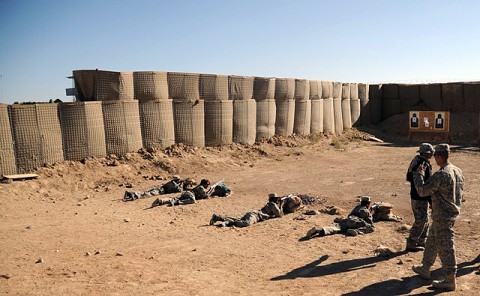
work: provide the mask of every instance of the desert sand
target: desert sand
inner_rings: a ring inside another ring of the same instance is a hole
[[[364,140],[363,133],[352,131],[340,137],[324,136],[278,138],[253,146],[232,145],[219,148],[194,148],[178,145],[169,149],[150,152],[132,153],[122,158],[88,159],[82,162],[66,162],[38,169],[39,178],[0,185],[0,294],[9,295],[315,295],[379,295],[436,294],[429,287],[429,282],[421,279],[411,271],[411,266],[420,262],[423,253],[403,253],[412,217],[410,208],[409,185],[405,180],[406,170],[418,147],[418,143],[381,143]],[[463,169],[466,178],[465,199],[461,215],[455,225],[457,253],[459,266],[456,295],[476,295],[480,287],[480,275],[475,274],[480,264],[479,224],[480,154],[478,147],[454,146],[451,162]],[[357,204],[359,195],[370,195],[374,201],[388,202],[394,205],[394,213],[404,219],[399,222],[378,222],[374,233],[352,237],[337,235],[301,241],[309,228],[330,224],[337,215],[304,215],[307,210],[321,210],[334,205],[346,214]],[[193,205],[149,208],[154,198],[122,202],[124,190],[144,190],[163,183],[174,174],[199,179],[207,178],[214,182],[223,179],[233,190],[231,197],[202,200]],[[223,228],[208,225],[211,214],[216,213],[239,216],[248,211],[258,209],[266,203],[268,192],[304,194],[317,197],[318,202],[306,206],[298,212],[243,228]],[[381,246],[392,250],[390,256],[377,256],[374,251]],[[439,279],[442,275],[438,259],[432,276]]]

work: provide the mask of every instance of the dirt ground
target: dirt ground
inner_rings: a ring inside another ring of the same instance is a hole
[[[438,293],[429,289],[429,282],[418,278],[411,270],[411,266],[420,262],[423,253],[403,253],[408,232],[404,230],[412,221],[409,199],[409,186],[405,179],[405,172],[418,146],[414,143],[380,143],[363,140],[363,133],[352,131],[340,137],[313,136],[307,139],[296,137],[277,139],[249,147],[234,145],[221,148],[194,149],[180,145],[164,151],[133,153],[124,158],[88,159],[83,162],[67,162],[38,170],[39,179],[0,184],[0,294],[13,295],[233,295],[392,295],[418,294],[431,295]],[[456,243],[459,266],[457,295],[476,295],[480,287],[480,275],[474,274],[480,265],[480,246],[479,241],[480,151],[478,147],[456,146],[450,161],[463,169],[466,179],[466,199],[456,226]],[[336,216],[323,213],[300,219],[307,210],[337,206],[347,212],[356,205],[359,195],[371,195],[373,200],[393,203],[395,214],[404,218],[402,222],[378,222],[374,233],[355,237],[337,235],[304,241],[300,240],[311,227],[330,224]],[[222,179],[235,191],[231,197],[203,200],[193,205],[149,208],[154,198],[122,202],[124,190],[143,190],[165,182],[160,179],[179,173],[183,177],[207,178],[214,182]],[[318,197],[319,203],[309,205],[299,212],[244,228],[223,228],[208,225],[211,214],[218,213],[237,216],[265,205],[268,192],[306,194]],[[380,246],[389,247],[394,252],[388,257],[378,257],[374,251]],[[439,278],[442,272],[438,261],[432,277]]]

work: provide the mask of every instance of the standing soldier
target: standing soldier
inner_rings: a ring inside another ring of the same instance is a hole
[[[449,144],[440,144],[435,147],[434,157],[437,164],[440,168],[429,180],[425,182],[425,175],[426,165],[419,166],[418,170],[414,172],[414,180],[415,186],[420,196],[426,196],[431,195],[432,201],[432,224],[427,239],[422,261],[422,265],[417,265],[412,267],[413,271],[425,279],[430,279],[430,268],[434,263],[438,254],[441,260],[442,267],[445,274],[445,279],[438,281],[433,281],[432,286],[436,288],[450,290],[452,291],[456,289],[456,275],[457,265],[455,251],[453,226],[460,212],[460,204],[463,197],[463,191],[464,177],[461,169],[451,164],[448,159],[450,151]]]
[[[424,164],[426,165],[425,176],[425,182],[432,174],[432,167],[430,163],[430,160],[434,152],[433,146],[428,143],[422,143],[418,151],[419,155],[416,155],[411,162],[407,172],[406,179],[411,185],[410,193],[411,199],[411,203],[414,219],[406,245],[406,251],[411,251],[415,252],[424,250],[427,235],[429,226],[428,217],[428,206],[431,201],[431,196],[421,197],[417,191],[413,179],[413,172],[417,170],[420,165]]]

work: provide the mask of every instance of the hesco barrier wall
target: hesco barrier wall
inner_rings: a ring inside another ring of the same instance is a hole
[[[262,100],[256,102],[257,107],[256,116],[256,140],[259,141],[263,140],[268,139],[274,136],[275,132],[276,110],[275,100]]]
[[[15,104],[10,106],[10,112],[11,118],[17,168],[17,173],[25,173],[31,171],[37,167],[50,163],[54,163],[63,161],[62,138],[60,123],[58,116],[57,104],[23,104],[21,105]]]
[[[205,146],[218,146],[230,144],[233,142],[233,100],[224,100],[222,101],[205,101]]]
[[[293,135],[295,112],[295,100],[291,99],[292,100],[275,100],[276,106],[275,134],[283,136]]]
[[[102,109],[105,129],[106,151],[107,154],[123,155],[130,152],[138,151],[142,146],[142,141],[138,103],[138,101],[132,101],[104,101],[102,104]]]
[[[63,141],[63,148],[65,160],[74,160],[78,161],[90,156],[101,157],[106,157],[106,146],[104,125],[102,113],[102,106],[101,102],[75,102],[73,103],[60,103],[59,106],[60,121]]]
[[[311,126],[311,100],[307,100],[301,101],[295,100],[295,109],[294,128],[293,130],[295,134],[304,135],[309,135]]]
[[[78,160],[90,156],[101,157],[111,153],[121,155],[142,148],[165,147],[178,143],[201,147],[205,145],[222,145],[232,143],[252,144],[257,140],[267,139],[275,135],[307,134],[322,132],[331,134],[340,133],[352,126],[376,125],[387,119],[395,122],[412,110],[451,111],[451,133],[473,137],[479,134],[480,90],[480,82],[429,84],[363,84],[284,78],[148,71],[136,72],[117,72],[98,70],[75,70],[73,74],[78,102],[61,104],[14,104],[7,107],[0,105],[0,124],[5,127],[0,134],[0,174],[28,172],[39,166],[64,160]],[[405,130],[404,126],[393,124],[399,130]]]
[[[200,99],[199,88],[199,82],[200,74],[190,73],[172,72],[168,72],[167,75],[169,98],[174,100],[183,101],[193,102]]]
[[[275,78],[254,77],[254,83],[253,98],[257,101],[274,99],[275,97],[275,88],[276,82]]]
[[[139,102],[139,107],[141,128],[143,143],[143,147],[148,148],[165,148],[174,144],[175,142],[174,124],[173,113],[173,106],[171,100],[155,100],[153,101],[149,101]]]
[[[2,127],[0,130],[0,175],[7,174],[16,174],[17,171],[15,159],[14,146],[11,129],[11,127],[8,109],[8,105],[4,104],[0,104],[0,126]]]
[[[234,100],[248,100],[253,98],[253,92],[254,78],[247,76],[235,76],[231,75],[233,76],[229,76],[229,99]]]
[[[235,143],[246,144],[254,144],[256,136],[256,101],[252,99],[248,100],[233,100],[233,140]]]
[[[342,121],[343,125],[343,129],[346,130],[351,129],[352,125],[351,117],[351,113],[350,94],[351,96],[350,89],[350,84],[346,83],[342,84],[341,105]]]
[[[199,89],[200,99],[207,101],[221,101],[228,100],[228,76],[226,75],[202,74],[200,74],[199,81]]]
[[[175,142],[198,147],[205,147],[204,114],[204,100],[200,100],[196,102],[180,101],[173,101],[173,115],[175,130]]]
[[[160,100],[166,100],[169,98],[167,76],[167,72],[161,72],[145,71],[143,72],[133,72],[134,90],[134,95],[135,99],[141,102],[145,101]]]

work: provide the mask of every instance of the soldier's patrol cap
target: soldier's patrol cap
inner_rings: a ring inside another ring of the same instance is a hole
[[[179,175],[175,175],[171,178],[175,181],[177,181],[181,179]]]
[[[369,196],[361,196],[361,202],[369,202],[370,204],[371,200],[371,197]]]
[[[423,153],[432,153],[432,155],[435,151],[432,145],[428,143],[422,143],[420,146],[418,151],[416,152]]]
[[[448,144],[444,143],[436,145],[434,154],[437,155],[439,154],[448,155],[450,151],[450,148]]]

